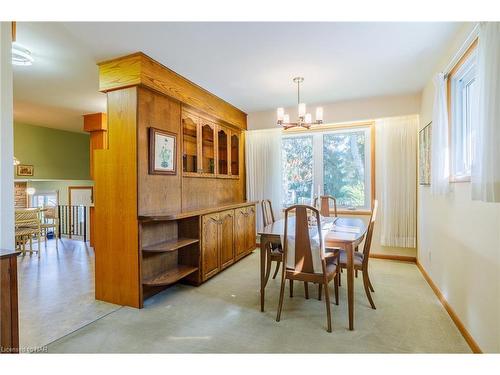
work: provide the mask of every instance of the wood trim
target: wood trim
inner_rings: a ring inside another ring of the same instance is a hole
[[[17,32],[17,26],[16,21],[12,21],[11,24],[11,38],[12,42],[16,42]]]
[[[478,43],[478,38],[476,38],[462,56],[452,68],[447,75],[446,89],[447,99],[448,129],[449,151],[449,162],[450,172],[449,181],[450,183],[463,182],[468,182],[464,179],[469,179],[470,182],[470,175],[463,178],[458,178],[452,175],[453,150],[452,137],[452,115],[451,106],[452,102],[451,93],[451,79],[457,71],[465,62],[468,58],[474,51],[477,47]]]
[[[416,264],[418,268],[429,285],[436,295],[462,335],[472,351],[474,353],[480,354],[482,351],[477,343],[472,336],[467,330],[463,323],[458,316],[446,299],[440,290],[425,270],[419,261],[417,260]]]
[[[382,254],[372,253],[368,256],[371,258],[382,259],[386,260],[401,261],[405,262],[416,263],[417,261],[416,257],[412,256],[395,255],[389,254]]]
[[[247,114],[208,91],[185,78],[141,52],[140,52],[99,63],[99,88],[100,92],[106,92],[138,85],[145,86],[190,106],[198,109],[241,129],[246,129]]]

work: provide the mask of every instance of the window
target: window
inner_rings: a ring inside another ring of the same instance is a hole
[[[283,206],[302,203],[311,204],[314,197],[318,195],[332,195],[337,199],[337,205],[341,208],[353,210],[371,208],[371,190],[372,185],[371,172],[371,126],[339,128],[331,130],[308,132],[297,132],[297,134],[287,134],[283,137],[282,146],[283,178]]]
[[[53,191],[54,192],[36,192],[32,197],[31,203],[31,207],[41,207],[56,206],[58,205],[57,192]]]
[[[297,203],[310,203],[311,196],[313,189],[313,137],[309,135],[307,136],[296,136],[283,138],[282,145],[283,178],[284,196],[284,204],[285,206]]]
[[[473,45],[450,73],[449,77],[448,90],[450,97],[450,106],[449,110],[450,124],[450,151],[451,171],[452,179],[457,181],[470,179],[472,158],[472,124],[476,119],[477,114],[478,98],[476,74],[476,51]]]

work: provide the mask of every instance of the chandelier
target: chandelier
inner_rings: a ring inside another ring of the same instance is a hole
[[[306,104],[300,101],[300,84],[304,81],[304,77],[293,77],[293,82],[297,84],[298,117],[297,122],[290,122],[290,116],[286,114],[283,107],[279,107],[277,110],[277,124],[285,129],[285,130],[296,127],[303,127],[309,129],[312,125],[319,124],[323,124],[323,107],[316,107],[316,119],[313,123],[311,113],[306,113]]]

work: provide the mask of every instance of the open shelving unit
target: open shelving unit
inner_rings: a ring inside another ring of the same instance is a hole
[[[163,286],[173,284],[187,276],[197,271],[198,271],[198,267],[181,265],[167,270],[161,274],[147,279],[143,279],[143,285],[148,286]]]
[[[187,238],[176,238],[178,239],[173,239],[155,244],[143,247],[142,250],[144,252],[166,252],[175,251],[186,246],[199,242],[199,239]]]
[[[160,291],[165,287],[180,281],[196,285],[201,284],[200,267],[200,258],[199,218],[191,217],[176,219],[166,217],[156,221],[140,220],[141,275],[142,293],[141,301]]]

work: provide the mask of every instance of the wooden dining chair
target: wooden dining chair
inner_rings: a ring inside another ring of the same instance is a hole
[[[278,273],[281,264],[283,259],[283,253],[281,243],[271,243],[270,246],[270,255],[267,259],[266,269],[265,276],[265,283],[267,284],[270,274],[272,266],[272,261],[276,262],[276,267],[272,278],[275,279]],[[263,225],[266,226],[273,224],[275,220],[271,202],[269,199],[261,200],[261,204],[263,219]]]
[[[330,215],[330,201],[334,202],[333,203],[334,217],[337,217],[337,204],[336,200],[337,199],[332,196],[329,195],[325,196],[321,196],[319,197],[320,201],[320,214],[325,217],[329,217]],[[318,197],[314,197],[314,206],[317,207],[317,205]]]
[[[373,309],[376,309],[375,305],[370,292],[375,292],[370,279],[368,271],[368,265],[372,239],[378,207],[378,201],[375,200],[364,242],[363,253],[355,251],[353,255],[354,267],[355,271],[361,271],[363,278],[363,282],[366,295],[370,304]],[[344,250],[340,250],[339,260],[341,269],[347,268],[347,255]],[[338,278],[340,286],[341,275],[340,273]],[[321,292],[319,289],[319,295]]]
[[[332,324],[329,291],[328,285],[330,281],[334,280],[335,299],[338,305],[338,296],[339,252],[325,253],[324,243],[323,242],[319,210],[311,206],[305,205],[297,205],[289,207],[285,211],[285,222],[283,252],[283,259],[282,276],[278,309],[276,321],[280,322],[284,296],[284,291],[286,280],[290,281],[290,296],[293,297],[293,281],[295,280],[304,282],[304,286],[308,282],[321,284],[324,288],[327,314],[327,331],[332,332]],[[295,216],[294,231],[288,232],[289,213],[295,210]],[[308,211],[316,221],[314,224],[309,225]],[[318,237],[317,241],[311,242],[311,235],[315,236],[315,230],[317,230]],[[293,243],[290,242],[289,237],[290,232],[294,236]],[[326,261],[327,257],[332,259],[328,262]]]

